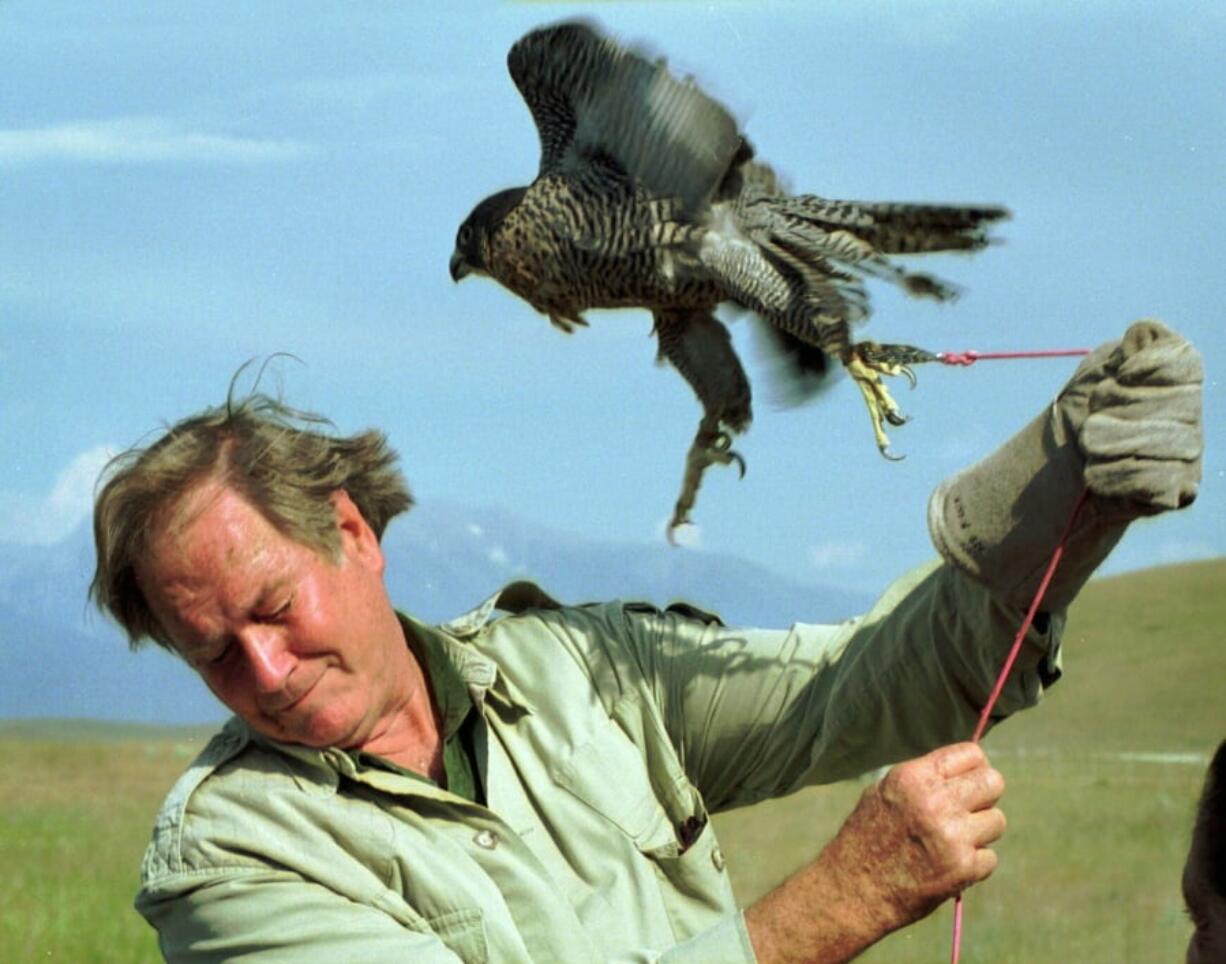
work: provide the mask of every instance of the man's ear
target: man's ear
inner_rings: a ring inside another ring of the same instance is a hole
[[[385,561],[379,541],[373,530],[347,492],[342,489],[332,493],[331,497],[340,539],[340,549],[342,557],[351,557],[382,575]]]

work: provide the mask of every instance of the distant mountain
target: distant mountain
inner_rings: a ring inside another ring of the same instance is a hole
[[[445,620],[476,606],[503,584],[516,579],[531,579],[562,602],[574,603],[618,598],[650,601],[661,605],[680,599],[719,613],[726,622],[745,625],[784,626],[796,621],[833,622],[862,611],[873,600],[868,595],[787,578],[761,566],[733,556],[668,546],[663,540],[653,543],[601,542],[554,531],[497,508],[473,508],[435,501],[418,506],[391,527],[385,540],[389,588],[397,604],[429,620]]]
[[[499,509],[478,509],[430,501],[393,524],[385,538],[389,590],[397,605],[427,621],[443,621],[474,607],[505,583],[530,578],[563,603],[617,598],[644,600],[662,605],[680,598],[720,614],[727,623],[783,627],[795,621],[833,622],[864,610],[872,599],[857,593],[794,581],[741,559],[659,544],[600,542],[555,532]],[[226,713],[185,666],[156,647],[132,655],[118,630],[87,604],[85,596],[93,565],[92,535],[85,524],[65,540],[47,548],[0,544],[0,718],[75,717],[155,723],[193,723],[221,719]]]

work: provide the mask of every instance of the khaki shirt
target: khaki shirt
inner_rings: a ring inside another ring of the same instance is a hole
[[[434,635],[465,682],[481,719],[474,748],[487,806],[475,804],[420,779],[359,763],[347,752],[271,743],[232,719],[170,791],[143,863],[137,907],[158,931],[162,951],[171,961],[754,961],[753,951],[708,814],[846,777],[968,737],[1021,618],[959,572],[933,563],[900,579],[866,616],[831,626],[797,624],[786,630],[739,630],[688,608],[676,611],[618,602],[565,609],[522,582],[456,622],[434,628],[409,620],[413,633]],[[1045,634],[1033,630],[996,710],[998,719],[1033,703],[1058,675],[1058,619]],[[495,618],[499,604],[520,613]]]

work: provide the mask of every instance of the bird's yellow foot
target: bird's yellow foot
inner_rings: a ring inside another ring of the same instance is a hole
[[[935,360],[936,356],[924,350],[904,345],[883,345],[866,341],[851,346],[844,355],[844,364],[862,394],[869,412],[876,443],[882,455],[891,460],[903,458],[889,452],[889,439],[883,427],[884,421],[893,426],[902,426],[907,420],[880,376],[904,376],[913,388],[917,382],[911,365]]]
[[[745,463],[743,458],[731,448],[732,439],[729,433],[720,428],[716,419],[703,419],[687,454],[682,488],[666,532],[669,542],[676,545],[675,530],[680,526],[692,522],[689,514],[693,507],[706,470],[709,466],[736,464],[742,478],[745,473]]]

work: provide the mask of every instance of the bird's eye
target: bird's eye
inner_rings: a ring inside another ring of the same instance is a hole
[[[464,223],[459,230],[457,241],[459,245],[463,246],[468,244],[471,240],[472,230],[470,225]]]

